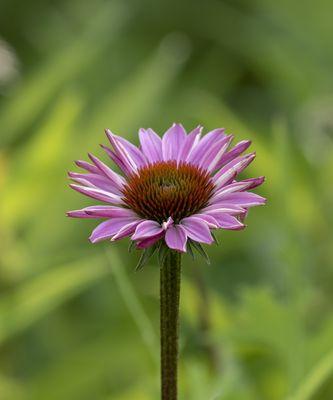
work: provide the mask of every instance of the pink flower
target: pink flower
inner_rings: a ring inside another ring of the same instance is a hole
[[[107,204],[93,206],[78,210],[67,212],[68,216],[79,218],[105,218],[104,222],[100,223],[91,234],[90,239],[93,243],[108,239],[114,241],[129,236],[135,241],[138,248],[147,248],[163,240],[169,248],[181,252],[187,252],[187,241],[210,244],[214,241],[212,231],[216,229],[238,230],[245,228],[243,221],[250,207],[265,204],[265,198],[248,191],[263,183],[264,177],[236,181],[236,177],[255,159],[255,153],[240,155],[250,146],[250,141],[242,141],[230,150],[228,149],[233,137],[224,133],[224,129],[216,129],[201,137],[202,128],[198,127],[188,134],[181,124],[174,124],[161,138],[151,129],[140,129],[139,134],[141,146],[138,148],[126,140],[105,130],[113,149],[102,146],[110,157],[122,171],[123,177],[93,155],[89,155],[92,163],[81,161],[75,163],[87,173],[69,173],[70,178],[77,183],[69,185],[79,192]]]

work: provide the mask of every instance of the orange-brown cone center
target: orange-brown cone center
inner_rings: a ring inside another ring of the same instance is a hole
[[[123,192],[123,199],[126,205],[134,211],[140,216],[146,219],[156,220],[160,223],[164,222],[171,216],[176,223],[185,217],[189,216],[198,212],[207,205],[212,193],[214,186],[207,172],[189,164],[181,163],[177,166],[176,161],[169,161],[167,162],[158,162],[147,166],[140,169],[137,174],[131,176],[128,180]]]

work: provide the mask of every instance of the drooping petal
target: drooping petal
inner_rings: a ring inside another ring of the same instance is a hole
[[[155,236],[163,232],[163,228],[158,222],[150,220],[144,220],[144,221],[140,223],[137,227],[133,236],[132,235],[132,240],[142,240],[150,237]]]
[[[142,240],[138,240],[136,244],[138,249],[144,249],[149,247],[156,243],[159,240],[164,236],[165,232],[161,232],[161,233],[155,236],[147,238]]]
[[[115,194],[97,188],[87,187],[82,186],[74,184],[73,184],[68,185],[75,190],[89,197],[105,202],[113,204],[123,204],[123,201],[121,197]]]
[[[223,154],[224,154],[233,138],[233,137],[234,136],[230,135],[219,140],[209,148],[207,150],[205,154],[202,158],[197,165],[205,169],[210,172],[211,172],[216,169],[216,166],[220,159]]]
[[[178,160],[177,158],[178,163],[182,161],[186,162],[191,152],[196,146],[199,143],[202,130],[202,126],[198,126],[192,131],[187,135],[183,143],[183,146],[180,152],[179,151]]]
[[[178,160],[178,155],[183,146],[186,136],[186,132],[184,128],[181,124],[173,124],[171,128],[169,128],[163,136],[162,141],[162,152],[164,161],[174,160]]]
[[[194,214],[190,217],[194,217],[198,219],[202,220],[202,222],[207,224],[209,228],[213,229],[218,228],[218,224],[214,217],[212,215],[201,213],[197,213],[199,214]]]
[[[201,219],[191,216],[185,218],[180,221],[181,226],[183,227],[188,237],[195,241],[205,243],[211,244],[214,241],[207,223],[205,222]]]
[[[237,193],[232,193],[225,196],[218,204],[232,204],[240,206],[245,208],[262,205],[266,203],[266,199],[263,197],[257,194],[249,192],[235,192]]]
[[[243,140],[235,145],[231,150],[222,156],[219,162],[216,167],[218,169],[220,168],[227,163],[231,161],[242,153],[251,145],[251,141],[249,140]]]
[[[140,129],[139,134],[140,142],[143,154],[146,156],[147,160],[151,163],[157,162],[163,160],[162,151],[162,140],[153,130],[149,128],[150,129]]]
[[[165,234],[165,241],[167,245],[170,249],[173,249],[182,252],[186,252],[186,248],[187,236],[184,228],[180,225],[173,225],[168,228],[168,229]]]
[[[113,237],[112,235],[111,241],[114,241],[119,240],[125,237],[132,235],[135,230],[137,226],[140,222],[142,220],[138,220],[131,222],[122,227]]]
[[[252,162],[255,157],[255,153],[250,153],[250,154],[243,156],[237,158],[231,161],[216,173],[213,178],[213,182],[214,182],[216,187],[219,188],[232,181],[234,177],[242,171]]]
[[[225,137],[224,130],[223,128],[219,129],[216,129],[206,134],[193,149],[187,160],[190,163],[196,165],[200,162],[205,155],[208,149],[209,149],[219,140],[224,138]]]
[[[124,217],[119,218],[114,218],[103,222],[96,227],[93,231],[89,239],[93,244],[102,240],[109,239],[122,229],[124,227],[131,223],[136,221],[140,222],[140,220],[132,218]]]
[[[100,171],[120,190],[122,189],[125,184],[125,179],[115,172],[100,160],[98,158],[91,154],[89,154],[89,157]]]

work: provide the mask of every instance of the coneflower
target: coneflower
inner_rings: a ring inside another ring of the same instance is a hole
[[[88,207],[68,212],[68,216],[79,218],[102,218],[106,219],[91,233],[90,240],[94,243],[103,240],[115,241],[129,236],[137,248],[143,250],[138,267],[142,266],[147,259],[157,250],[159,254],[160,265],[161,329],[161,352],[162,400],[177,400],[178,329],[181,259],[181,254],[187,252],[193,253],[194,248],[204,253],[201,243],[210,244],[214,242],[213,229],[241,230],[245,227],[244,220],[250,207],[265,204],[265,198],[248,191],[263,183],[264,177],[253,178],[237,181],[237,177],[251,162],[255,157],[255,153],[240,155],[250,146],[250,141],[241,141],[229,151],[228,148],[234,136],[225,134],[224,129],[216,129],[209,132],[201,138],[202,127],[198,127],[188,134],[181,124],[175,124],[160,138],[151,128],[139,130],[140,148],[106,130],[106,134],[113,148],[102,146],[108,155],[124,173],[122,177],[96,157],[89,154],[92,164],[82,160],[75,163],[87,173],[70,172],[69,177],[77,183],[69,186],[81,193],[107,204]]]

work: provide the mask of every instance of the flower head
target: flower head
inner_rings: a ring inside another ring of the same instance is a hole
[[[68,212],[68,216],[80,218],[102,218],[106,219],[91,233],[90,239],[93,243],[108,239],[114,241],[129,236],[136,244],[138,248],[149,248],[159,242],[164,242],[170,249],[186,252],[189,243],[205,243],[210,244],[214,241],[211,230],[218,229],[238,230],[244,228],[244,219],[250,207],[265,204],[265,198],[248,191],[263,183],[264,177],[236,180],[238,174],[244,170],[255,157],[255,153],[240,155],[250,146],[250,141],[241,141],[229,151],[228,149],[233,137],[225,134],[224,129],[216,129],[201,137],[202,128],[198,127],[188,134],[181,124],[174,124],[161,138],[151,129],[143,129],[139,131],[140,144],[139,148],[108,130],[105,131],[113,149],[102,146],[108,155],[123,172],[121,176],[96,157],[89,154],[92,163],[77,160],[76,164],[87,172],[83,173],[70,172],[69,177],[77,183],[69,185],[79,192],[107,204],[94,206]]]

